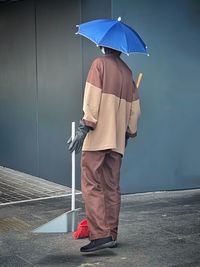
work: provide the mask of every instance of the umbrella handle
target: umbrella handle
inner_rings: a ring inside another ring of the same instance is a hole
[[[139,73],[136,83],[136,86],[138,89],[142,78],[142,76],[144,74],[140,73]]]
[[[75,210],[75,149],[72,153],[72,190],[71,205],[71,209],[72,211]],[[72,122],[72,141],[75,137],[75,122]]]

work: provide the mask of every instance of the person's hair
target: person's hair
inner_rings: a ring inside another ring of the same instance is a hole
[[[104,47],[105,53],[106,54],[115,54],[119,56],[120,56],[122,52],[117,50],[106,47]],[[102,47],[104,46],[100,46],[100,50]]]

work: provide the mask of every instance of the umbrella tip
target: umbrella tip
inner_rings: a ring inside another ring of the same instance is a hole
[[[117,17],[119,18],[116,20],[121,21],[121,17]]]

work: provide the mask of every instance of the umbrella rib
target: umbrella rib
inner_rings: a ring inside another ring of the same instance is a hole
[[[112,29],[116,24],[118,21],[116,21],[105,34],[101,39],[101,40],[98,41],[99,45],[102,41],[106,36]]]
[[[129,46],[126,34],[125,33],[125,37],[127,46],[128,50],[127,48],[128,52],[128,56],[129,54]]]
[[[96,42],[91,38],[79,32],[78,33],[78,34],[88,39],[94,43],[98,46],[98,43]]]
[[[108,31],[106,33],[101,39],[98,43],[100,44],[109,33],[118,22],[117,20],[116,23],[112,25]],[[115,49],[124,53],[129,54],[129,52],[127,53],[121,49],[119,49],[116,47]],[[128,48],[128,43],[126,33],[125,35],[127,46]],[[110,47],[110,48],[114,49],[114,47]],[[120,27],[123,27],[120,25],[119,23]],[[107,46],[105,47],[109,47],[110,46]]]

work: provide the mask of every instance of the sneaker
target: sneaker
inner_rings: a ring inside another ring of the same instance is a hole
[[[118,246],[117,241],[115,240],[113,240],[113,244],[108,248],[117,248]]]
[[[112,247],[115,243],[115,240],[114,242],[111,236],[109,237],[103,238],[92,240],[91,241],[89,244],[80,248],[80,252],[90,252],[106,248],[108,248]]]

